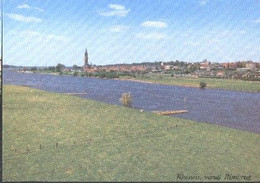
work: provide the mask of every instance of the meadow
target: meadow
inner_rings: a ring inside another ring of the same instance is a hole
[[[188,78],[186,77],[174,78],[170,76],[161,75],[157,74],[147,74],[143,76],[137,76],[136,78],[130,77],[123,77],[120,79],[129,79],[139,81],[155,83],[169,85],[173,85],[191,87],[199,87],[199,82],[204,82],[208,85],[205,87],[210,88],[220,89],[231,90],[241,91],[256,92],[260,92],[260,82],[258,81],[248,81],[233,79],[210,78]]]
[[[251,181],[260,180],[260,134],[247,132],[215,125],[155,114],[134,109],[106,104],[69,95],[47,92],[22,86],[4,85],[3,96],[3,181],[10,181],[183,181],[177,178],[179,173],[188,176],[197,176],[195,181],[209,181],[209,176],[219,176],[221,181],[225,181],[225,175],[229,174],[241,176],[250,176]]]

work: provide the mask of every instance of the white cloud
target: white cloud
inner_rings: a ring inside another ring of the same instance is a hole
[[[125,26],[119,25],[115,25],[117,26],[114,26],[110,28],[109,27],[109,31],[114,32],[120,32],[127,29],[127,27]]]
[[[116,4],[109,4],[109,8],[117,10],[123,10],[126,8],[122,5]]]
[[[164,28],[168,27],[167,26],[167,23],[163,21],[146,21],[142,23],[142,26],[147,27]]]
[[[43,12],[44,10],[40,8],[36,7],[29,6],[28,4],[20,4],[22,5],[18,5],[17,8],[20,9],[33,9]]]
[[[64,36],[60,36],[51,34],[52,35],[45,35],[46,38],[50,40],[62,41],[66,41],[66,38]]]
[[[43,9],[36,7],[34,7],[32,8],[41,12],[45,12],[44,11]]]
[[[41,34],[37,32],[33,31],[24,31],[20,32],[20,36],[21,35],[25,37],[34,37],[41,36]]]
[[[13,33],[18,34],[22,36],[23,37],[33,38],[36,39],[36,38],[42,40],[46,40],[61,41],[66,41],[67,39],[63,36],[56,35],[52,34],[43,34],[39,32],[33,31],[22,31],[18,33],[16,32]]]
[[[259,18],[255,20],[252,21],[255,23],[260,23],[260,18]]]
[[[125,6],[117,4],[109,4],[110,11],[102,11],[98,13],[102,16],[120,16],[122,17],[127,15],[130,11],[130,9],[126,9]]]
[[[25,16],[18,14],[6,14],[8,17],[14,20],[21,22],[31,23],[35,22],[33,23],[39,23],[43,21],[39,18],[34,17],[30,16]]]
[[[167,37],[166,34],[162,33],[147,33],[149,34],[139,33],[141,34],[137,34],[137,38],[150,39],[163,39]]]
[[[201,6],[205,6],[208,2],[210,0],[199,0],[199,3]]]
[[[19,9],[30,9],[31,7],[27,4],[23,4],[16,7]]]

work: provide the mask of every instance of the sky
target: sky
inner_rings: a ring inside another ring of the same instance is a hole
[[[84,53],[87,48],[90,63],[97,65],[162,61],[166,62],[178,60],[189,62],[200,62],[206,59],[212,62],[230,62],[244,60],[251,60],[260,63],[260,0],[134,0],[11,0],[4,0],[4,64],[28,66],[54,66],[60,63],[70,66],[75,65],[82,66],[84,62]]]

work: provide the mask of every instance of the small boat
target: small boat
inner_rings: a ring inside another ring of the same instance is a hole
[[[172,115],[177,114],[186,113],[189,111],[187,110],[173,110],[171,111],[152,111],[155,113],[159,115]]]

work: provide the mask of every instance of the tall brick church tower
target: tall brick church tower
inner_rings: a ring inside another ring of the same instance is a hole
[[[84,66],[86,69],[89,65],[88,60],[88,55],[87,48],[84,55]]]

